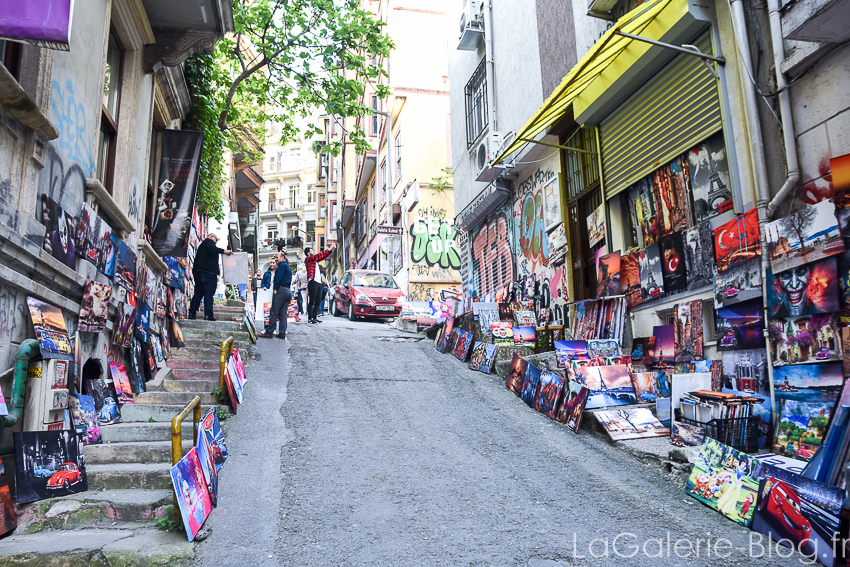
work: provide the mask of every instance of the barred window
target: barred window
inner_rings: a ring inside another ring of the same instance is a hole
[[[485,61],[483,58],[481,62],[466,85],[465,91],[467,144],[470,148],[488,124],[487,109],[487,91]]]

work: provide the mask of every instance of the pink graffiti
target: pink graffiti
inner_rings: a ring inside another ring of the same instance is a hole
[[[505,214],[500,214],[481,227],[473,239],[474,272],[478,283],[477,287],[478,297],[494,292],[510,284],[513,278],[513,264],[507,232],[507,218]]]
[[[524,257],[531,261],[532,268],[538,263],[544,266],[548,266],[548,253],[546,246],[545,226],[543,214],[543,192],[539,190],[534,193],[528,193],[523,202],[520,220],[520,246]]]
[[[825,182],[826,186],[820,185],[814,180],[810,180],[804,183],[798,190],[798,197],[804,202],[811,205],[833,197],[834,193],[830,166],[828,157],[824,157],[819,161],[818,168],[818,172],[821,178],[819,181]]]

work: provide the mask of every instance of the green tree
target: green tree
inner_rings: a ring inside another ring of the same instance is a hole
[[[392,47],[392,40],[382,32],[383,23],[370,12],[360,8],[358,0],[232,0],[236,34],[220,41],[231,79],[218,120],[221,130],[228,129],[234,118],[239,119],[238,99],[249,100],[267,119],[281,124],[281,143],[287,143],[300,132],[295,118],[308,116],[319,107],[329,114],[344,117],[363,117],[372,113],[369,101],[364,101],[365,83],[372,82],[377,95],[384,99],[388,94],[388,87],[378,84],[379,77],[387,75],[380,64]],[[360,154],[370,147],[365,134],[358,125],[346,132],[346,137]],[[308,124],[302,133],[306,139],[323,132],[318,125]],[[338,155],[342,142],[326,145],[323,150]]]

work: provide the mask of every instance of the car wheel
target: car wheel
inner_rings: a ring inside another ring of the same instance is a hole
[[[348,318],[351,322],[356,320],[356,315],[355,317],[353,306],[353,302],[349,302],[348,313]]]
[[[68,479],[66,478],[64,481],[63,486],[65,489],[69,489],[70,487],[70,483]]]
[[[333,314],[335,317],[339,317],[344,316],[342,312],[338,307],[337,301],[338,300],[334,299],[333,306]]]

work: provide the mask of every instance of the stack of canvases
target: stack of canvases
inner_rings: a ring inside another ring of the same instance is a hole
[[[238,404],[243,403],[243,398],[244,386],[247,379],[241,357],[238,349],[235,349],[228,357],[225,364],[224,375],[224,380],[231,409],[236,414]]]
[[[468,361],[468,368],[489,374],[493,370],[497,349],[496,345],[479,341],[475,341],[471,332],[463,330],[459,326],[455,327],[457,319],[448,317],[437,333],[435,341],[435,346],[439,352],[452,354],[462,362]]]

